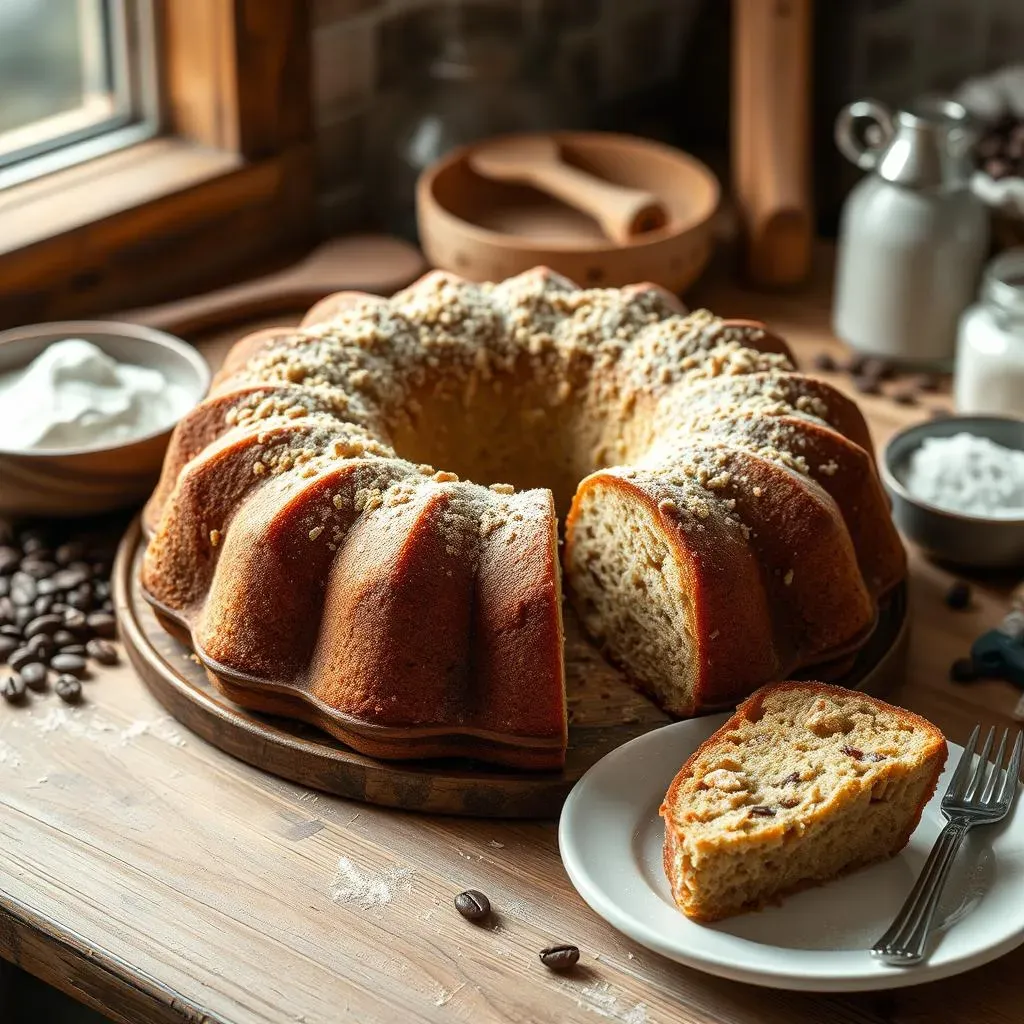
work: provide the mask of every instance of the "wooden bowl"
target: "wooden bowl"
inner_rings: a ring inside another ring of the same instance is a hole
[[[6,447],[0,434],[0,516],[79,516],[125,507],[146,499],[157,480],[174,422],[169,422],[156,431],[128,442],[42,450],[16,450]],[[71,321],[31,325],[0,332],[0,375],[26,366],[52,342],[69,338],[81,338],[91,342],[117,360],[156,369],[181,386],[198,402],[207,392],[211,377],[207,363],[195,349],[177,338],[154,329],[128,323],[93,321]]]
[[[680,151],[649,140],[611,133],[553,132],[565,161],[610,182],[651,191],[666,204],[669,223],[624,244],[610,241],[591,218],[527,186],[518,186],[484,179],[470,168],[468,158],[475,146],[460,147],[422,173],[417,186],[417,213],[422,248],[433,265],[476,281],[498,281],[543,264],[584,286],[617,287],[639,282],[653,282],[681,293],[701,274],[712,252],[712,218],[719,203],[720,185],[707,166]]]

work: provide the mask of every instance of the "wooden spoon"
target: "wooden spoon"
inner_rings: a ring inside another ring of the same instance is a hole
[[[555,139],[541,136],[529,137],[510,136],[483,145],[469,155],[469,164],[476,173],[491,180],[530,185],[593,217],[612,240],[627,244],[635,235],[664,227],[669,219],[663,201],[650,192],[613,184],[565,163]]]
[[[330,240],[317,247],[298,263],[275,273],[186,299],[118,314],[120,319],[155,327],[177,335],[194,334],[260,316],[299,311],[333,292],[347,290],[389,295],[410,283],[425,271],[426,265],[421,254],[414,246],[397,238],[373,235],[355,235]]]

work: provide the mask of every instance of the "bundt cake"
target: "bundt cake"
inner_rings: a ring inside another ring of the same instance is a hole
[[[298,329],[257,332],[233,347],[207,399],[179,424],[143,520],[149,540],[142,570],[143,589],[166,627],[188,637],[218,688],[241,705],[313,721],[359,751],[381,757],[469,756],[520,767],[551,768],[565,759],[566,725],[557,517],[567,509],[564,563],[570,595],[587,629],[640,686],[676,715],[725,704],[799,668],[842,659],[871,633],[881,596],[905,573],[904,557],[877,477],[865,424],[854,404],[824,383],[797,375],[785,344],[758,324],[685,313],[673,297],[654,286],[585,290],[540,268],[498,284],[472,284],[443,273],[430,274],[389,300],[346,292],[317,304]]]
[[[764,687],[737,707],[736,713],[695,751],[672,782],[660,811],[665,821],[664,865],[676,903],[688,917],[707,922],[762,905],[789,891],[828,880],[845,871],[898,853],[906,845],[935,789],[948,752],[942,731],[921,717],[854,691],[818,683],[786,683]]]

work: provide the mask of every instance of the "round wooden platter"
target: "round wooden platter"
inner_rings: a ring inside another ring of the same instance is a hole
[[[123,537],[114,571],[114,592],[122,639],[132,665],[153,694],[176,719],[210,743],[248,763],[281,777],[341,796],[409,810],[487,817],[556,817],[568,792],[585,771],[614,748],[671,720],[629,684],[624,674],[609,664],[585,635],[568,609],[565,622],[567,687],[570,721],[567,763],[561,772],[524,772],[462,761],[383,761],[360,755],[309,724],[249,711],[235,704],[218,692],[189,648],[165,632],[142,595],[139,583],[139,565],[145,542],[137,520]],[[903,675],[908,641],[908,620],[905,590],[901,588],[885,606],[876,631],[840,683],[882,694]]]

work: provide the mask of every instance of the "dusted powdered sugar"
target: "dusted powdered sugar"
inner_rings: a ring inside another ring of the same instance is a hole
[[[950,511],[985,517],[1011,517],[1024,516],[1024,451],[1006,448],[986,438],[962,432],[948,437],[929,438],[912,454],[905,482],[907,488],[916,498]]]

